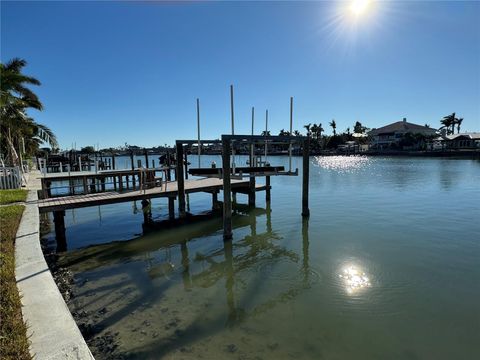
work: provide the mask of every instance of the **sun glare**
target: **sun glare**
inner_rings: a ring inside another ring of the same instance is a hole
[[[367,12],[371,2],[370,0],[353,0],[350,6],[350,10],[356,17],[361,16]]]

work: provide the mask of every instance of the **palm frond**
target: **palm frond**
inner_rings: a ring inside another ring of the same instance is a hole
[[[37,130],[37,135],[39,138],[53,147],[58,147],[58,143],[55,135],[51,129],[46,126],[42,124],[36,124]]]

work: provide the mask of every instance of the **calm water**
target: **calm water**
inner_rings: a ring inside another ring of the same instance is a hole
[[[132,203],[69,211],[66,219],[69,250],[61,259],[76,275],[74,310],[87,310],[104,329],[101,333],[116,333],[120,351],[129,358],[150,359],[224,359],[479,359],[480,353],[480,162],[467,160],[343,157],[311,158],[310,220],[301,221],[301,177],[273,177],[272,204],[266,206],[263,193],[257,193],[257,209],[234,218],[234,237],[231,243],[223,243],[220,219],[171,230],[160,231],[141,236],[142,213]],[[195,213],[211,207],[210,195],[194,194],[189,199],[190,210]],[[153,215],[159,219],[167,216],[167,201],[154,200]],[[272,164],[288,164],[288,158],[271,157]],[[213,159],[220,163],[219,158],[203,156],[202,161],[208,166]],[[237,201],[247,203],[246,196],[240,194]],[[301,167],[301,161],[294,158],[294,167]],[[236,163],[245,164],[245,158],[238,158]]]

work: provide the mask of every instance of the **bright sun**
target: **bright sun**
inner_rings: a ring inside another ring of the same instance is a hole
[[[353,0],[350,6],[350,10],[356,17],[364,15],[368,9],[371,2],[370,0]]]

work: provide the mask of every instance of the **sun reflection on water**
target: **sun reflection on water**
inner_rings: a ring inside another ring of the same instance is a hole
[[[315,164],[320,167],[324,169],[331,170],[339,172],[353,172],[362,169],[366,167],[371,163],[371,159],[364,155],[357,155],[353,156],[315,156]]]
[[[348,294],[352,294],[356,293],[362,289],[366,288],[371,286],[370,278],[363,272],[359,269],[352,265],[351,265],[344,268],[342,272],[339,276],[343,280],[346,290]]]

